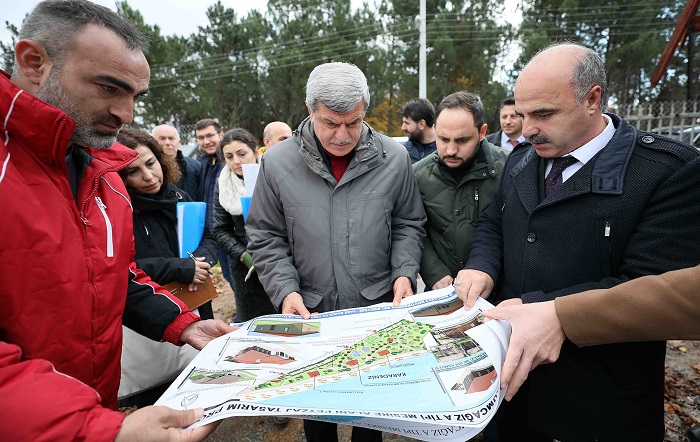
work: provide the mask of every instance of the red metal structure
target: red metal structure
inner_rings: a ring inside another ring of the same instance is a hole
[[[656,68],[652,76],[651,82],[652,88],[657,85],[668,66],[673,55],[678,47],[682,47],[687,37],[700,30],[700,16],[697,16],[698,7],[700,3],[700,0],[688,0],[683,12],[666,47]],[[691,89],[693,46],[692,38],[688,38],[688,66],[687,64],[689,82],[688,83],[688,99],[691,100]]]

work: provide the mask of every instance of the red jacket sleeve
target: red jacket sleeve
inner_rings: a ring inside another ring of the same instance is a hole
[[[154,282],[132,262],[130,266],[130,277],[123,323],[134,331],[157,341],[167,341],[177,345],[181,344],[179,339],[185,327],[200,319],[196,314],[192,313],[182,301]]]
[[[0,433],[4,439],[17,442],[43,440],[57,440],[114,441],[124,418],[123,414],[100,406],[100,398],[97,392],[90,387],[71,377],[55,371],[53,365],[45,360],[22,360],[20,347],[0,341],[0,395],[2,399],[0,407]]]

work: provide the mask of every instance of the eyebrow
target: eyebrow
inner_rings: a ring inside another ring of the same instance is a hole
[[[557,113],[559,109],[551,108],[539,108],[541,109],[536,109],[531,112],[531,114],[536,115],[548,114]]]
[[[136,93],[136,90],[129,84],[117,78],[110,75],[98,75],[95,79],[105,82],[110,83],[121,88],[131,94],[136,94],[136,96],[142,96],[148,93],[148,89],[144,89]]]

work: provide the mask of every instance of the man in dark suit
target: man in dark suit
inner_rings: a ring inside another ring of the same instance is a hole
[[[486,135],[487,141],[508,151],[512,151],[515,146],[525,141],[525,137],[522,134],[523,123],[522,118],[516,111],[515,100],[513,97],[507,97],[501,104],[499,112],[499,116],[501,129],[494,133]]]
[[[607,86],[604,67],[598,54],[574,43],[551,46],[535,56],[523,70],[514,87],[518,111],[523,117],[523,133],[531,144],[512,152],[505,166],[502,181],[491,205],[482,215],[474,236],[469,260],[454,282],[458,294],[470,307],[478,296],[487,297],[495,290],[496,300],[518,298],[525,303],[550,300],[586,290],[611,287],[634,278],[697,265],[700,261],[700,204],[700,154],[696,149],[667,138],[639,131],[614,114],[603,114]],[[536,368],[517,396],[499,410],[501,427],[503,440],[662,440],[664,436],[663,407],[665,342],[643,342],[579,348],[566,340],[558,362]]]

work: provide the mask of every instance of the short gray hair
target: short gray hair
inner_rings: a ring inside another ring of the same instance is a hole
[[[360,69],[353,64],[338,62],[333,62],[316,66],[308,77],[306,88],[306,103],[313,113],[316,110],[319,102],[333,111],[342,114],[350,112],[360,101],[364,100],[364,111],[368,109],[370,101],[370,93],[366,78]]]
[[[585,51],[574,70],[571,82],[572,84],[577,105],[582,105],[586,95],[593,86],[597,85],[601,87],[601,91],[600,108],[601,112],[605,110],[607,102],[607,79],[604,64],[599,54],[585,47]]]
[[[595,85],[601,86],[601,93],[600,108],[601,112],[605,110],[607,103],[608,90],[607,79],[604,64],[598,53],[582,45],[571,42],[565,42],[561,43],[556,43],[542,49],[535,54],[531,60],[533,60],[544,52],[550,49],[564,46],[575,47],[579,49],[583,52],[574,68],[571,83],[573,89],[576,105],[582,105],[586,95]]]
[[[146,36],[132,23],[122,18],[112,10],[85,0],[45,0],[37,5],[23,22],[18,36],[19,40],[26,39],[36,41],[44,47],[56,68],[60,68],[63,60],[70,47],[71,40],[89,24],[94,24],[112,30],[124,40],[128,48],[132,50],[138,49],[145,54],[148,52],[149,42]],[[15,72],[19,64],[15,63]]]

